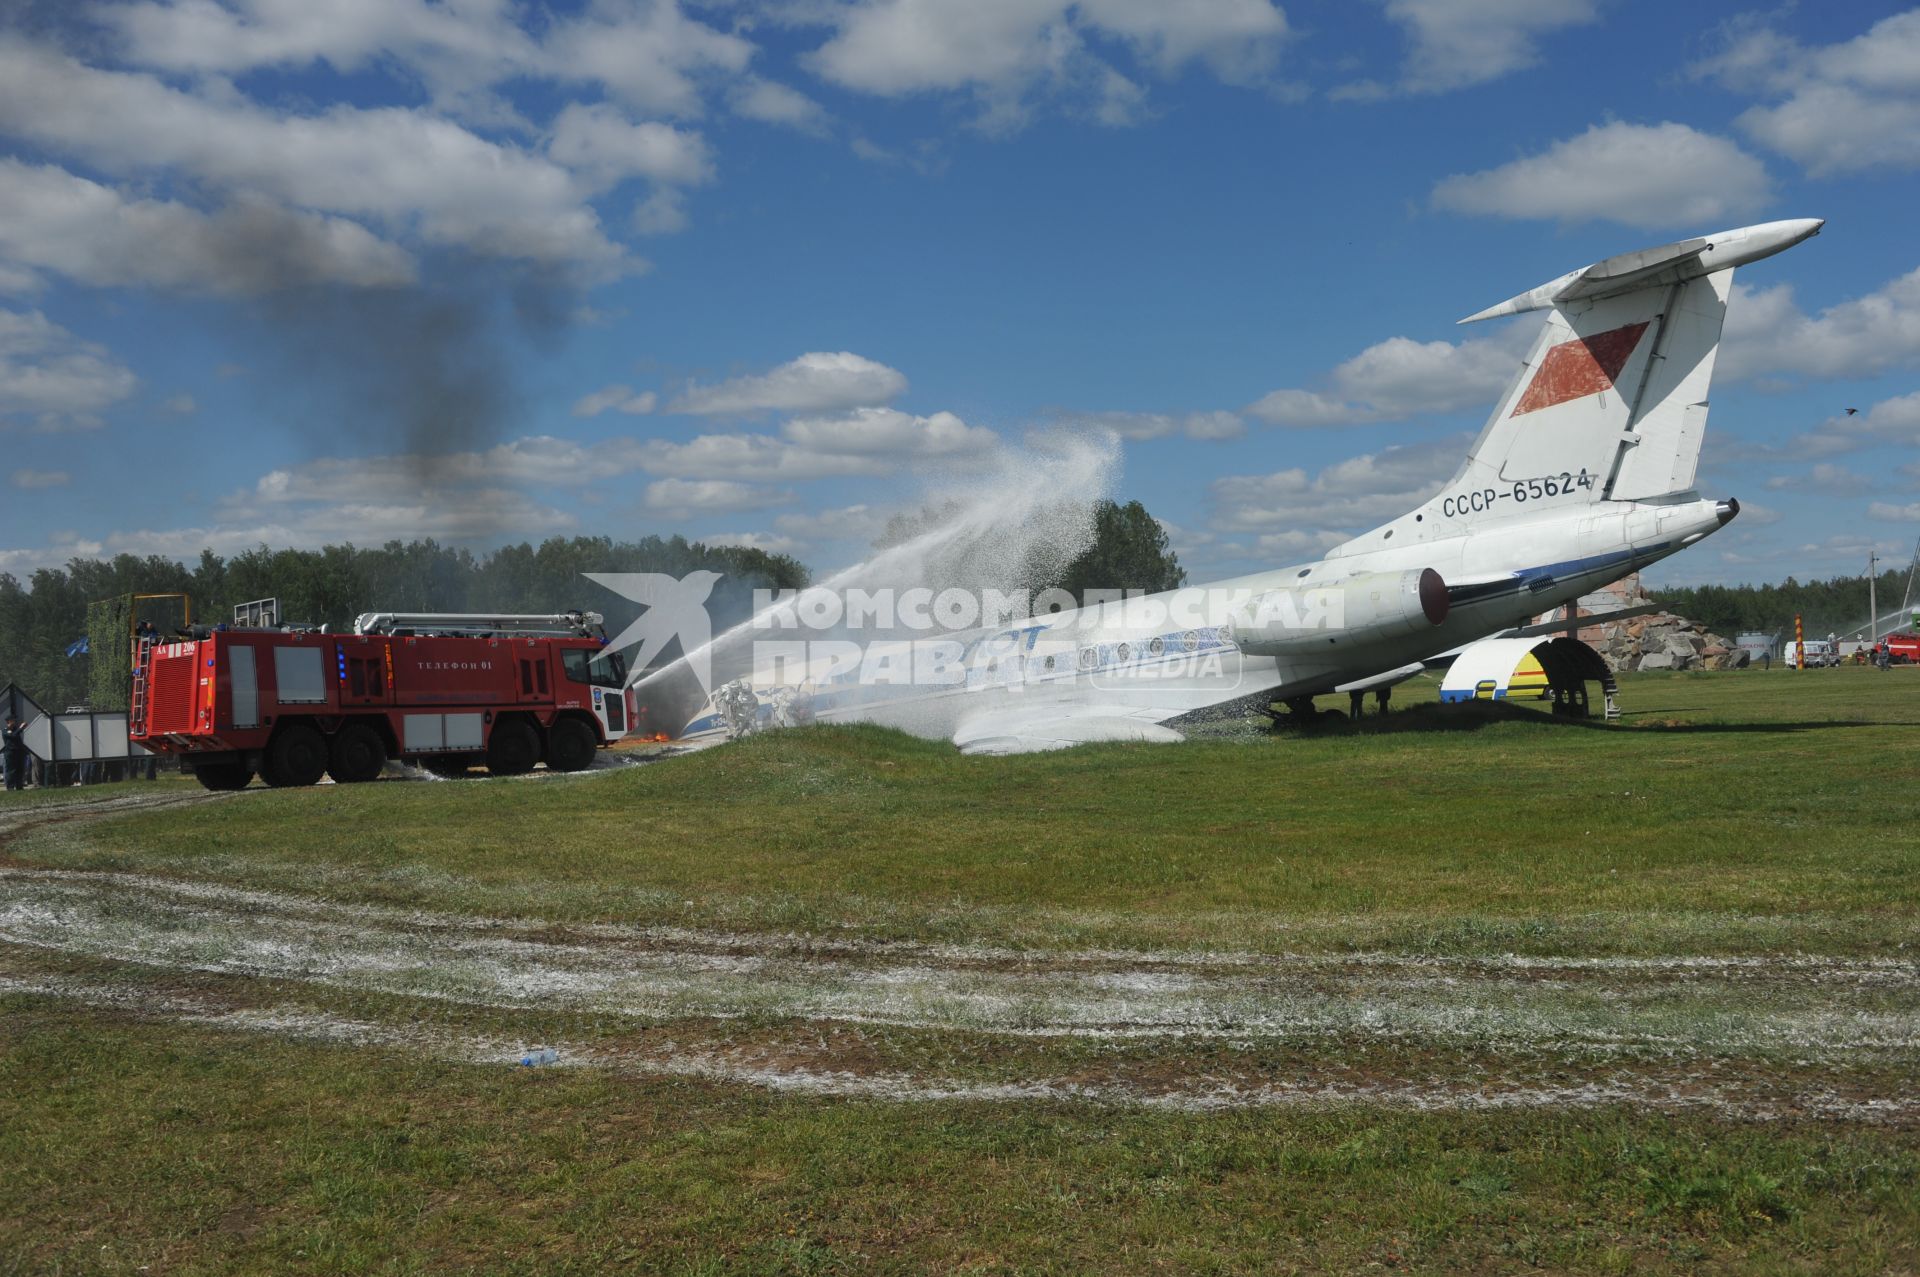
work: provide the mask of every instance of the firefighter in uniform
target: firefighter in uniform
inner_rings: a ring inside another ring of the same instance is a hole
[[[0,736],[0,753],[4,759],[5,789],[10,790],[20,790],[26,787],[28,764],[28,753],[25,742],[23,726],[18,718],[10,716],[6,722],[3,736]]]

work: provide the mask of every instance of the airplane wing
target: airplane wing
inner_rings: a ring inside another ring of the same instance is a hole
[[[986,711],[963,721],[953,735],[954,743],[966,754],[1006,754],[1038,752],[1091,742],[1118,741],[1179,742],[1185,737],[1157,722],[1167,711],[1156,709],[1129,709],[1117,706],[1087,706],[1083,711],[1057,704]]]

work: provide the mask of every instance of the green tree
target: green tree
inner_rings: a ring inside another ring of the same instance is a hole
[[[1111,590],[1157,592],[1174,589],[1186,583],[1186,575],[1169,543],[1164,527],[1136,499],[1123,505],[1104,499],[1094,509],[1094,539],[1089,548],[1068,565],[1057,584],[1084,603],[1088,590]]]

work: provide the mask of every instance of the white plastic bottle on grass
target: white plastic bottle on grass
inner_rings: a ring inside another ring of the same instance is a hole
[[[519,1062],[523,1067],[537,1067],[554,1064],[558,1059],[558,1053],[556,1049],[549,1047],[542,1047],[533,1049],[524,1054]]]

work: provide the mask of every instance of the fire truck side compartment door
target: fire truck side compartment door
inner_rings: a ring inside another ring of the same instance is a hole
[[[255,649],[251,646],[237,643],[227,646],[232,708],[232,727],[236,729],[250,729],[259,726],[259,699]]]
[[[278,700],[280,704],[326,704],[327,690],[323,669],[322,652],[318,646],[287,646],[274,647],[275,670]]]
[[[447,749],[478,750],[483,744],[484,731],[481,713],[452,713],[444,716],[444,742]]]
[[[404,748],[409,751],[424,750],[437,750],[444,747],[444,714],[408,714],[404,716]]]

